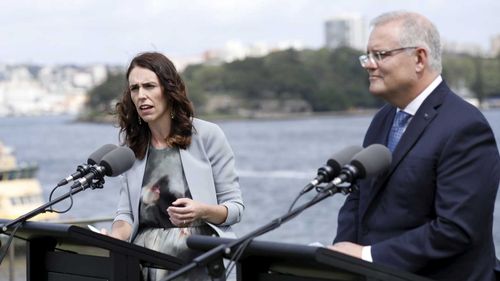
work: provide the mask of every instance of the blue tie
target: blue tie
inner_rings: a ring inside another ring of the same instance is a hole
[[[401,110],[399,111],[398,111],[393,122],[388,141],[387,146],[390,150],[392,152],[393,152],[403,134],[404,130],[409,119],[412,115],[409,114]]]

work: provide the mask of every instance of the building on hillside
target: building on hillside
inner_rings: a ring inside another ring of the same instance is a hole
[[[82,109],[87,98],[87,92],[93,87],[101,83],[107,79],[108,73],[114,72],[116,67],[97,64],[99,65],[84,66],[66,65],[59,66],[15,65],[0,65],[0,116],[19,115],[76,114]]]
[[[224,48],[209,50],[205,51],[202,56],[205,63],[219,64],[224,63],[229,63],[236,60],[242,60],[248,57],[262,57],[267,55],[272,52],[281,51],[289,49],[301,50],[304,49],[302,42],[298,41],[284,41],[273,44],[268,44],[264,42],[258,42],[250,44],[245,44],[239,41],[233,40],[225,43]]]

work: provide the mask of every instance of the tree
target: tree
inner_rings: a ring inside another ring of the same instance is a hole
[[[117,100],[122,94],[127,85],[124,73],[115,73],[113,74],[109,74],[106,80],[101,84],[97,86],[90,90],[88,94],[89,98],[86,105],[87,110],[92,114],[100,113],[101,114],[106,114],[113,111]]]
[[[360,65],[358,59],[362,52],[348,48],[340,48],[333,50],[324,48],[317,50],[298,50],[290,49],[271,53],[263,57],[251,57],[219,65],[203,64],[189,65],[182,74],[188,90],[188,96],[198,110],[202,111],[207,103],[217,104],[222,100],[231,100],[225,113],[237,112],[239,109],[258,110],[266,100],[274,100],[277,104],[288,99],[299,99],[311,106],[313,111],[327,111],[348,110],[354,108],[371,108],[378,107],[384,102],[373,97],[368,91],[369,83],[366,72]],[[490,58],[452,53],[443,53],[443,78],[454,89],[466,88],[472,90],[481,101],[491,95],[500,95],[500,57]],[[106,81],[89,92],[88,112],[106,114],[114,109],[115,102],[126,86],[126,80],[123,73],[109,75]],[[223,97],[223,99],[210,99],[215,96]]]
[[[191,65],[186,68],[182,74],[185,83],[188,90],[188,97],[193,103],[196,108],[201,108],[205,103],[208,97],[208,93],[212,93],[216,92],[223,91],[224,88],[222,84],[223,82],[223,69],[219,66],[197,64],[195,65]]]

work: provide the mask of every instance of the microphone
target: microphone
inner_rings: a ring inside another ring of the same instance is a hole
[[[88,157],[87,164],[82,164],[77,167],[77,171],[59,182],[56,187],[56,188],[64,185],[76,179],[80,178],[90,172],[92,165],[95,165],[100,162],[104,155],[108,153],[117,148],[117,146],[113,144],[106,144],[101,147],[95,151]]]
[[[92,153],[88,158],[87,163],[91,165],[95,165],[99,163],[103,157],[104,156],[117,148],[117,146],[113,144],[105,144],[97,150]]]
[[[338,176],[331,181],[330,185],[336,186],[345,182],[351,183],[357,179],[363,179],[377,175],[387,170],[391,164],[392,158],[392,154],[386,146],[379,144],[372,144],[354,155],[350,163],[343,166]]]
[[[341,172],[342,166],[348,163],[348,162],[354,155],[362,150],[362,147],[353,145],[345,148],[333,154],[327,161],[326,165],[321,167],[318,169],[316,178],[306,185],[300,193],[301,195],[309,191],[316,186],[321,183],[330,181]]]
[[[135,154],[130,148],[126,147],[118,147],[103,156],[98,165],[93,165],[88,173],[82,177],[77,180],[71,187],[71,189],[82,187],[85,187],[89,184],[95,179],[101,179],[105,176],[115,177],[123,173],[128,170],[133,166],[135,159]]]

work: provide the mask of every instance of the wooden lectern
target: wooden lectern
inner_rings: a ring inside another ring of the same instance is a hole
[[[18,229],[15,236],[26,241],[27,281],[102,281],[140,281],[140,265],[163,268],[170,270],[176,270],[182,267],[186,262],[177,258],[141,247],[133,244],[93,232],[87,229],[72,225],[37,222],[26,222]],[[9,222],[0,218],[0,225]],[[5,233],[10,235],[11,228]]]
[[[297,281],[301,280],[322,281],[331,280],[402,281],[430,281],[430,280],[416,275],[374,264],[323,248],[303,245],[253,240],[247,247],[238,261],[236,275],[238,281]],[[236,240],[213,237],[192,235],[187,241],[189,248],[206,251],[222,244],[228,244]],[[224,257],[229,258],[230,254]]]

